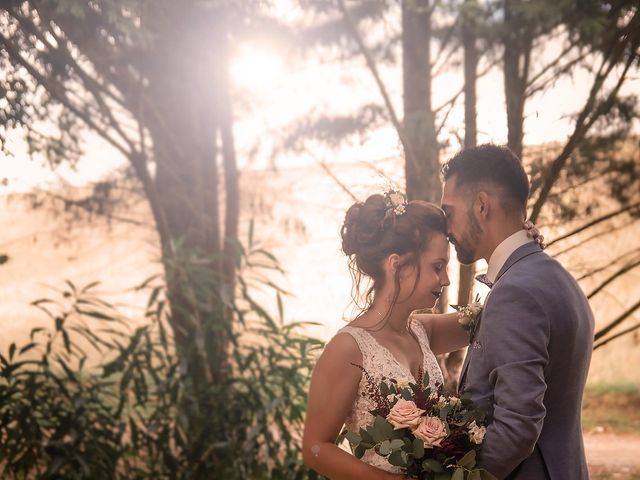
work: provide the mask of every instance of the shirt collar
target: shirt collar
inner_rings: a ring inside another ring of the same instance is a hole
[[[522,246],[533,241],[533,239],[528,236],[526,230],[519,230],[519,231],[506,238],[496,248],[489,259],[487,275],[488,279],[493,283],[495,282],[499,272],[513,252]]]

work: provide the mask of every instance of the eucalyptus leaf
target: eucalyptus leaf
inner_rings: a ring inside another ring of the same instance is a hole
[[[372,435],[375,441],[380,442],[392,438],[393,433],[394,429],[392,425],[384,418],[378,415],[374,421]]]
[[[456,468],[451,477],[451,480],[464,480],[464,476],[465,470],[462,468]]]
[[[360,444],[362,440],[361,436],[358,433],[350,431],[345,434],[345,437],[350,444],[355,447],[356,446]]]
[[[376,443],[371,434],[366,430],[364,428],[360,428],[359,433],[360,436],[363,442],[364,442],[372,444]]]
[[[392,450],[396,450],[400,449],[404,446],[404,442],[403,439],[392,439],[390,443],[390,447]]]
[[[380,445],[379,450],[379,454],[385,456],[390,454],[391,452],[391,448],[390,441],[388,440],[384,440]]]
[[[405,400],[409,401],[413,401],[414,399],[413,391],[412,390],[408,388],[403,388],[400,393],[402,398]]]
[[[476,470],[478,469],[474,470],[473,470],[468,474],[467,479],[468,480],[482,480],[482,478],[480,470]]]
[[[425,453],[424,442],[416,437],[413,442],[413,456],[417,459],[419,459],[423,457]]]
[[[385,397],[389,395],[390,393],[389,387],[386,382],[381,382],[379,385],[380,394]]]
[[[435,473],[434,476],[434,480],[452,480],[452,473],[448,471],[442,471],[444,472]]]
[[[389,456],[388,460],[391,465],[402,467],[406,467],[408,462],[408,458],[407,453],[401,450],[392,452]]]
[[[467,469],[472,469],[476,464],[476,452],[475,450],[471,450],[465,454],[456,464]]]
[[[496,477],[485,469],[481,469],[480,471],[481,479],[484,480],[497,480],[497,477]]]
[[[427,459],[422,462],[422,468],[427,471],[431,472],[440,473],[445,472],[445,470],[442,464],[438,461],[430,458],[431,459]]]

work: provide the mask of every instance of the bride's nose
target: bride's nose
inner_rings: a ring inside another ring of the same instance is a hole
[[[450,285],[450,279],[449,279],[447,271],[445,269],[443,276],[441,280],[441,285],[445,287]]]

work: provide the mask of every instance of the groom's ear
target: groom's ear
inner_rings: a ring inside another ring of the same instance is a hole
[[[474,203],[474,208],[477,218],[485,220],[488,218],[490,209],[490,196],[484,191],[479,191],[477,194],[476,199]]]

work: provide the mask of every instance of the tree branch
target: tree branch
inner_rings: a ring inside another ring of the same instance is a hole
[[[640,202],[633,204],[612,212],[610,212],[587,223],[561,236],[556,238],[548,243],[547,246],[548,247],[560,241],[570,237],[587,229],[593,226],[615,217],[622,214],[626,212],[632,211],[635,209],[640,209]]]
[[[595,333],[594,338],[594,342],[602,338],[639,308],[640,308],[640,300],[639,300],[627,310],[614,320],[605,327]]]
[[[640,42],[640,28],[640,11],[633,16],[629,27],[630,33],[625,36],[625,40],[611,46],[611,54],[604,57],[591,89],[588,99],[577,119],[573,132],[559,156],[553,161],[545,176],[539,195],[532,209],[531,220],[536,221],[547,199],[552,188],[573,151],[599,117],[607,111],[622,85],[630,68],[636,61],[638,57],[637,49]],[[610,92],[605,100],[597,104],[596,99],[605,81],[624,54],[628,46],[634,54],[630,54],[622,73],[616,85]]]
[[[43,75],[21,55],[8,38],[0,32],[0,42],[5,48],[10,57],[24,67],[34,80],[44,88],[57,100],[67,108],[75,115],[86,123],[87,125],[128,158],[132,153],[109,135],[106,130],[94,122],[92,118],[69,100],[63,92],[65,91],[62,85],[49,78],[47,78]]]
[[[621,255],[602,266],[597,268],[582,275],[575,280],[580,281],[590,277],[599,273],[614,265],[624,258],[634,253],[640,252],[640,249],[635,249]],[[606,233],[610,233],[609,229]]]
[[[549,79],[545,80],[541,84],[536,86],[535,83],[545,75],[549,71],[558,65],[575,47],[579,45],[579,41],[571,41],[568,46],[563,49],[553,60],[548,63],[537,73],[528,79],[527,86],[529,89],[526,94],[527,98],[543,88],[549,83]],[[589,49],[586,53],[582,54],[575,59],[569,62],[563,67],[560,69],[555,71],[551,78],[555,79],[558,75],[567,71],[574,65],[591,53]]]
[[[639,266],[640,266],[640,259],[634,262],[627,265],[615,272],[586,296],[590,299],[593,297],[616,279],[621,276]]]
[[[454,101],[450,103],[449,107],[445,113],[445,114],[436,131],[436,138],[439,136],[447,121],[450,114],[455,106],[456,101]]]
[[[549,195],[549,198],[562,198],[565,194],[578,188],[582,187],[587,184],[602,178],[603,176],[602,172],[587,178],[585,178],[574,184],[572,184],[561,190]]]
[[[388,183],[394,184],[395,182],[388,176],[386,172],[376,166],[373,162],[374,161],[361,161],[366,167],[371,169],[375,172],[381,177],[385,179]],[[386,157],[378,160],[385,160],[391,158],[397,158],[395,157]]]
[[[344,0],[338,0],[338,5],[349,30],[365,59],[367,65],[372,74],[377,85],[393,125],[396,131],[403,148],[406,158],[415,165],[417,171],[416,158],[410,150],[410,145],[406,138],[402,127],[385,86],[381,79],[376,66],[375,61],[365,44],[345,4]]]
[[[96,90],[101,91],[114,101],[126,109],[124,101],[88,73],[73,56],[67,45],[68,40],[62,38],[55,32],[55,28],[47,28],[46,32],[56,41],[57,47],[51,44],[46,37],[41,29],[37,26],[33,20],[18,14],[11,9],[7,9],[7,12],[21,24],[24,30],[33,32],[43,44],[61,54],[67,61],[69,65],[77,74],[84,83],[89,84]]]
[[[640,323],[636,325],[635,325],[624,330],[594,345],[593,350],[595,350],[605,345],[615,339],[625,335],[634,331],[638,329],[640,329]]]
[[[576,58],[568,62],[560,68],[554,71],[553,75],[541,82],[537,85],[533,85],[533,82],[529,82],[529,86],[525,93],[526,97],[530,97],[539,92],[545,89],[550,85],[557,81],[557,79],[563,75],[568,72],[576,65],[583,61],[593,51],[587,51],[580,55]]]
[[[314,159],[325,172],[354,202],[358,202],[359,200],[339,178],[335,175],[327,164],[327,163],[317,157],[313,154],[311,154],[314,158]]]
[[[607,235],[619,230],[623,229],[629,226],[634,224],[637,220],[633,219],[631,222],[598,232],[591,236],[554,254],[553,255],[554,258],[564,254],[577,248],[591,241],[604,235]]]
[[[437,76],[441,73],[441,69],[446,65],[451,57],[457,50],[457,46],[454,44],[452,48],[450,49],[448,54],[437,68],[436,67],[441,58],[446,50],[446,48],[453,37],[459,22],[459,17],[457,17],[453,23],[449,26],[444,37],[441,42],[441,47],[431,64],[432,71],[434,72],[433,77]]]
[[[464,93],[464,84],[451,98],[438,107],[434,109],[433,113],[436,115],[442,110],[448,107],[453,103],[455,103],[460,96]],[[478,80],[484,76],[494,67],[501,61],[496,59],[477,75]]]

